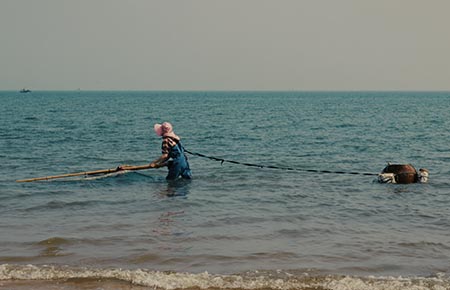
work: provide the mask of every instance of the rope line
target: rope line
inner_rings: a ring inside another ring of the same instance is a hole
[[[221,162],[221,166],[225,162],[252,167],[262,168],[277,169],[293,171],[309,172],[316,173],[340,174],[360,175],[373,176],[377,176],[378,174],[373,173],[357,172],[335,171],[324,170],[304,169],[288,167],[273,166],[269,165],[264,165],[234,161],[205,155],[200,153],[192,152],[188,150],[184,149],[185,152],[194,156],[205,158],[212,160]]]

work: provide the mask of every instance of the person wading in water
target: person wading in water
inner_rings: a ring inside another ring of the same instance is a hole
[[[158,168],[162,167],[167,166],[169,171],[166,180],[173,180],[179,177],[186,179],[191,179],[192,175],[189,164],[179,137],[173,132],[173,128],[171,124],[167,122],[160,124],[155,124],[154,129],[157,135],[162,137],[162,143],[161,147],[162,151],[162,155],[154,161],[150,163],[150,168]]]

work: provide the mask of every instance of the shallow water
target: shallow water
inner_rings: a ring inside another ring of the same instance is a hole
[[[439,279],[448,288],[450,248],[450,221],[449,172],[450,150],[448,146],[450,121],[450,93],[402,92],[35,92],[28,94],[1,91],[0,126],[0,266],[0,280],[63,278],[86,276],[93,271],[108,280],[108,272],[144,271],[146,279],[164,281],[162,288],[184,281],[186,275],[196,281],[208,271],[207,281],[219,280],[214,275],[237,275],[245,280],[254,275],[268,279],[273,275],[275,279],[268,284],[274,289],[278,280],[284,281],[307,274],[337,282],[351,274],[351,283],[370,277],[407,277],[412,284],[412,278]],[[246,163],[293,168],[297,170],[259,168],[189,156],[194,179],[189,182],[166,183],[164,169],[138,171],[86,179],[82,177],[30,183],[15,183],[18,179],[116,167],[120,164],[145,164],[158,156],[161,142],[152,131],[152,124],[170,120],[188,150],[210,156]],[[417,168],[424,167],[430,170],[429,184],[392,185],[373,183],[375,176],[312,172],[307,170],[378,173],[388,163],[411,163]],[[175,271],[177,281],[168,282],[151,271]],[[153,284],[130,279],[133,283],[149,287]],[[401,283],[401,278],[395,278],[393,283]],[[113,276],[120,281],[131,281]]]

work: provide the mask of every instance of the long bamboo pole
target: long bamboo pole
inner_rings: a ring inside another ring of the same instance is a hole
[[[103,174],[112,173],[121,171],[126,170],[133,170],[131,171],[138,170],[148,169],[151,168],[149,163],[144,165],[132,166],[128,165],[124,165],[119,167],[108,169],[104,169],[100,170],[90,171],[71,173],[59,175],[41,177],[33,178],[28,179],[16,180],[16,182],[31,182],[35,181],[48,180],[60,178],[79,176],[85,175],[86,176],[90,175]]]

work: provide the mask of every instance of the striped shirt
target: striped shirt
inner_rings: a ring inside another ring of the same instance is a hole
[[[169,137],[165,136],[167,137],[163,137],[161,149],[162,149],[162,154],[169,154],[170,151],[173,146],[177,145],[177,140],[174,138]]]

